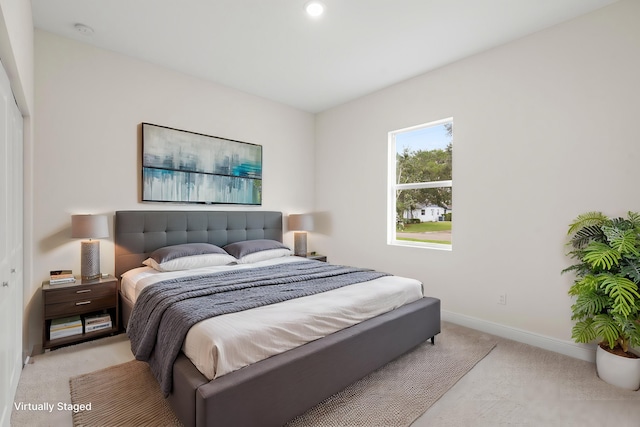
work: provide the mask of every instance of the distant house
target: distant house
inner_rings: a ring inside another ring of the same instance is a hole
[[[421,222],[435,222],[444,220],[444,215],[453,211],[448,208],[444,208],[440,206],[434,205],[425,205],[423,206],[419,206],[412,211],[406,210],[403,215],[403,219],[420,219]]]

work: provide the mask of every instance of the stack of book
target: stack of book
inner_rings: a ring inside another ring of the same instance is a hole
[[[75,282],[75,278],[73,275],[71,270],[54,270],[50,272],[50,279],[49,284],[51,285],[71,283]]]
[[[112,326],[112,321],[110,315],[108,313],[102,314],[88,316],[84,317],[84,332],[87,333],[100,330],[106,329],[110,329]]]
[[[82,322],[80,316],[74,316],[70,317],[62,318],[52,320],[50,326],[50,339],[52,340],[66,337],[79,334],[82,334],[83,330]]]

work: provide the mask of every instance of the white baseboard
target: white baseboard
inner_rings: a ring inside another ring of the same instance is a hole
[[[441,311],[442,320],[462,326],[477,330],[494,335],[555,352],[589,362],[595,362],[595,345],[578,344],[570,341],[566,341],[553,338],[489,321],[444,310]]]

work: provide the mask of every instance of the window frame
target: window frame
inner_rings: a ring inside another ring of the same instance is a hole
[[[398,240],[396,237],[397,217],[396,212],[396,193],[398,190],[431,188],[453,188],[453,179],[449,180],[410,183],[400,184],[396,183],[396,168],[397,162],[396,151],[396,135],[417,130],[442,125],[449,122],[453,127],[453,117],[447,118],[388,132],[388,175],[387,182],[388,194],[387,205],[388,209],[387,214],[387,244],[393,246],[414,247],[450,251],[452,251],[452,244],[446,244],[427,242],[421,242],[402,240]]]

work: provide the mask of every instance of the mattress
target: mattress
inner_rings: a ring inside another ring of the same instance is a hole
[[[237,370],[243,367],[310,342],[422,298],[422,285],[418,280],[394,276],[385,276],[368,282],[358,283],[323,293],[207,319],[194,325],[187,334],[182,350],[201,373],[210,380]],[[121,292],[133,303],[144,288],[167,279],[211,272],[260,267],[279,263],[298,262],[305,259],[291,256],[273,259],[256,263],[203,268],[185,271],[160,273],[148,267],[142,267],[131,270],[122,275]]]

